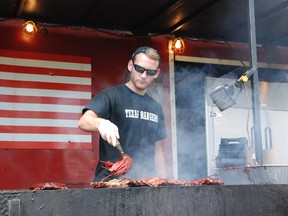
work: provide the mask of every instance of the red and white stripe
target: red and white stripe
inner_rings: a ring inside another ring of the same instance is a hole
[[[0,148],[18,148],[41,149],[91,149],[91,134],[84,132],[78,128],[78,123],[83,107],[88,103],[91,98],[91,58],[87,57],[72,56],[45,54],[37,53],[0,50]]]

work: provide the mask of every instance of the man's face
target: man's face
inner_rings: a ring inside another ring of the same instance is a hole
[[[150,84],[157,78],[160,72],[160,70],[158,67],[159,64],[157,60],[155,60],[151,59],[144,54],[145,53],[141,53],[136,56],[136,57],[133,63],[131,59],[128,63],[128,68],[131,73],[130,74],[130,79],[129,83],[133,85],[132,86],[130,85],[134,91],[140,94],[145,93]]]

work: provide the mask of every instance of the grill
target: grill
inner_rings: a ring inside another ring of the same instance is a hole
[[[58,216],[89,216],[93,215],[110,216],[128,216],[132,215],[143,216],[160,215],[158,216],[190,215],[197,216],[208,215],[215,216],[232,215],[236,216],[251,215],[259,215],[261,211],[265,215],[283,216],[288,214],[287,199],[288,201],[288,188],[284,185],[239,185],[235,186],[225,185],[211,185],[207,186],[189,186],[157,187],[153,188],[149,187],[131,188],[120,189],[116,188],[92,189],[92,188],[60,190],[32,191],[20,190],[22,191],[0,191],[0,205],[1,215],[18,216],[45,216],[49,215]]]

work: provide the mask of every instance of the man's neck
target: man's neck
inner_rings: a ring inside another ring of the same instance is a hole
[[[125,84],[130,90],[131,90],[137,94],[142,95],[142,96],[145,95],[146,91],[147,90],[142,90],[135,87],[131,81],[130,81]]]

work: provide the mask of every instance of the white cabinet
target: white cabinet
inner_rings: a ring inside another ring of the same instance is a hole
[[[207,77],[206,82],[206,130],[208,173],[211,175],[216,168],[215,159],[218,154],[219,145],[222,138],[230,138],[247,137],[251,149],[254,146],[253,141],[253,119],[251,106],[251,94],[250,83],[248,82],[239,95],[236,104],[232,107],[227,109],[222,112],[213,104],[209,95],[215,87],[226,84],[231,85],[235,81],[230,79],[213,78]],[[272,145],[272,148],[278,150],[280,162],[282,164],[288,164],[288,83],[271,83],[259,82],[259,93],[260,107],[262,142],[263,149],[267,148],[265,144]]]

